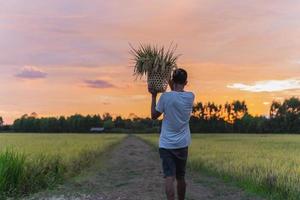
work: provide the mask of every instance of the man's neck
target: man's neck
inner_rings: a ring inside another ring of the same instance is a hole
[[[184,85],[176,84],[174,84],[174,86],[173,91],[180,92],[184,92]]]

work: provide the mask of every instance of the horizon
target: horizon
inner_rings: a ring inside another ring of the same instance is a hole
[[[36,112],[33,112],[29,113],[25,113],[13,120],[20,119],[25,116],[28,117],[33,117],[37,119],[46,118],[50,117],[49,118],[53,117],[58,119],[61,117],[67,118],[72,116],[79,115],[84,116],[82,117],[93,116],[100,116],[102,120],[105,115],[109,114],[112,118],[114,120],[118,117],[122,117],[122,119],[131,119],[131,120],[135,118],[151,118],[151,116],[141,116],[137,115],[134,113],[129,113],[128,116],[123,116],[119,114],[116,113],[114,114],[108,112],[102,113],[84,114],[79,113],[75,113],[68,115],[58,115],[54,116],[54,115],[41,116],[37,113]],[[270,114],[269,113],[265,115],[261,114],[262,115],[251,115],[251,113],[247,113],[254,117],[264,117],[268,119],[270,118]],[[10,122],[12,123],[7,123],[4,121],[3,120],[4,124],[2,125],[13,125],[14,121]],[[206,104],[209,103],[215,103],[213,102],[201,102],[202,103]],[[222,105],[223,110],[224,108],[224,104],[216,104],[218,105]],[[232,102],[225,102],[228,103],[234,103]],[[247,107],[247,102],[245,102]],[[196,103],[195,104],[200,102],[194,102]]]
[[[131,1],[128,7],[129,1],[93,1],[88,3],[77,0],[47,0],[43,1],[31,0],[24,2],[14,0],[1,3],[0,12],[0,49],[2,53],[0,57],[0,114],[8,125],[26,113],[36,112],[40,116],[68,116],[76,113],[84,115],[109,113],[126,117],[131,113],[144,117],[150,116],[150,96],[145,79],[135,80],[130,60],[129,43],[136,47],[140,42],[167,46],[172,42],[178,45],[177,53],[181,55],[178,61],[179,66],[187,69],[189,75],[187,89],[195,93],[197,101],[205,102],[212,101],[221,104],[235,100],[246,100],[251,115],[268,115],[270,106],[273,100],[283,101],[286,97],[300,97],[300,43],[299,39],[300,33],[300,2],[288,1],[225,1],[190,0],[184,2],[166,1],[162,2],[157,0],[153,2]]]

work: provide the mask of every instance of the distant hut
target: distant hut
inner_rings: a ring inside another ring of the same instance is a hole
[[[104,131],[104,128],[102,127],[92,127],[91,129],[90,127],[90,132],[96,133],[100,133]]]

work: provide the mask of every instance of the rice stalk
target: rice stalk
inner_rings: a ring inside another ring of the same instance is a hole
[[[154,72],[163,73],[167,71],[168,72],[172,71],[173,69],[177,68],[177,63],[176,65],[177,60],[180,55],[176,54],[175,53],[177,46],[173,46],[173,44],[170,45],[167,51],[165,51],[165,47],[163,46],[160,47],[148,44],[140,44],[138,48],[135,48],[130,44],[131,49],[130,52],[132,54],[134,63],[133,68],[134,66],[134,75],[137,77],[141,77],[150,73]]]

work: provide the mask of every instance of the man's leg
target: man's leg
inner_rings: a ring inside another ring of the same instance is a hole
[[[160,148],[159,150],[161,161],[162,159],[162,164],[165,180],[165,190],[167,197],[168,200],[175,200],[175,188],[174,184],[176,175],[176,167],[174,157],[170,152],[168,149],[166,149]]]
[[[167,197],[168,200],[175,200],[175,189],[174,185],[175,177],[171,176],[167,177],[165,179],[165,190]]]
[[[178,200],[183,200],[185,199],[186,187],[186,183],[184,178],[179,178],[181,179],[177,179],[177,188]]]
[[[177,188],[178,200],[183,200],[185,199],[186,187],[185,177],[186,165],[188,154],[188,148],[184,148],[174,151],[174,153],[176,156],[176,172]]]

